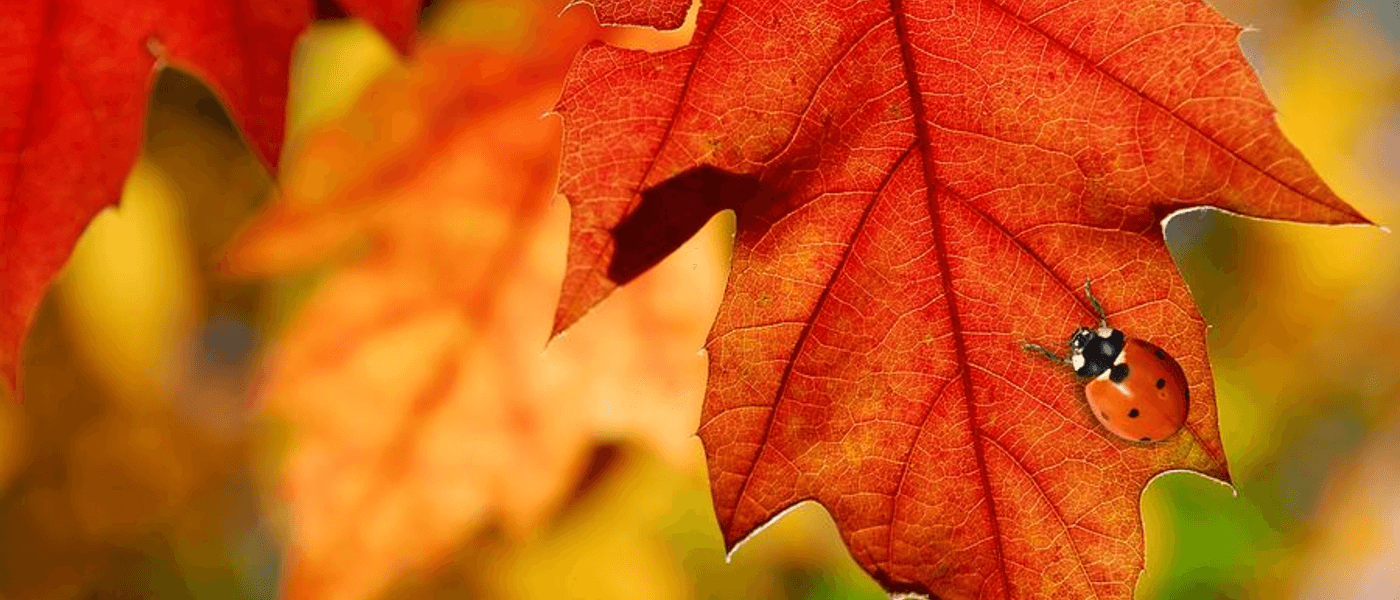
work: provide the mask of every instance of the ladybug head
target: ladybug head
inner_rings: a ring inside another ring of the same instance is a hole
[[[1093,330],[1081,326],[1072,336],[1069,341],[1069,345],[1075,354],[1081,354],[1088,345],[1096,336]]]
[[[1121,331],[1110,328],[1096,330],[1080,327],[1068,341],[1072,351],[1070,358],[1077,375],[1081,377],[1095,377],[1110,369],[1124,347],[1125,337]]]

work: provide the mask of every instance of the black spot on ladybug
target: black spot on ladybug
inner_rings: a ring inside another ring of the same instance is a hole
[[[1138,409],[1134,408],[1129,411],[1128,416],[1131,418],[1136,418],[1138,417],[1140,413]]]
[[[1165,356],[1164,352],[1160,349],[1159,349],[1155,351],[1155,353],[1156,358],[1164,360]]]
[[[1164,388],[1166,384],[1165,379],[1159,378],[1156,383],[1156,388],[1160,389]]]
[[[1126,379],[1130,372],[1130,367],[1125,362],[1114,366],[1110,371],[1109,378],[1114,383],[1121,383]]]
[[[1148,437],[1143,437],[1139,440],[1145,442],[1150,442],[1152,438]]]

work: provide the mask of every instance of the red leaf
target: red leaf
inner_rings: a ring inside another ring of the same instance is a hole
[[[670,30],[680,28],[691,4],[690,0],[659,0],[652,2],[640,2],[625,0],[575,0],[567,5],[567,9],[579,4],[588,4],[592,6],[600,24],[642,24],[662,30]]]
[[[1331,192],[1274,125],[1271,106],[1235,42],[1239,29],[1199,0],[978,1],[908,0],[838,4],[706,1],[691,45],[655,54],[594,44],[577,60],[558,108],[567,128],[560,187],[574,206],[569,269],[555,323],[561,331],[612,290],[657,261],[719,209],[738,211],[736,248],[726,297],[710,335],[710,380],[699,432],[709,459],[712,490],[725,541],[731,548],[782,510],[805,499],[818,500],[831,512],[855,558],[889,588],[953,598],[1130,598],[1143,561],[1138,497],[1147,480],[1168,469],[1190,469],[1229,481],[1217,427],[1204,324],[1163,243],[1161,221],[1175,211],[1207,205],[1251,216],[1317,223],[1367,223],[1366,219]],[[1020,348],[1023,342],[1055,343],[1096,319],[1080,291],[1091,278],[1113,325],[1172,352],[1192,382],[1188,428],[1164,444],[1140,445],[1118,440],[1097,424],[1072,373]],[[638,0],[612,14],[654,14]]]
[[[290,57],[296,39],[311,22],[313,0],[184,0],[44,0],[7,2],[0,9],[0,282],[0,375],[15,385],[22,339],[47,284],[66,261],[81,231],[99,211],[118,202],[122,184],[139,151],[148,91],[159,69],[168,64],[196,73],[223,98],[234,121],[244,129],[253,148],[268,165],[276,165],[281,149]],[[419,5],[417,0],[341,0],[351,15],[362,17],[379,27],[401,51],[411,46]]]

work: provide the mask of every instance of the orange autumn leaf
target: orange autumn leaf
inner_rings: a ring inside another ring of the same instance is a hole
[[[689,255],[665,263],[576,330],[546,347],[567,247],[566,205],[550,201],[560,136],[558,120],[540,118],[554,100],[569,54],[552,47],[521,56],[426,46],[409,72],[391,75],[369,88],[351,117],[312,138],[287,170],[283,196],[246,231],[227,256],[229,270],[246,275],[279,273],[317,263],[369,237],[370,249],[333,273],[295,319],[271,354],[259,396],[267,411],[285,421],[292,433],[281,490],[292,520],[285,598],[369,598],[401,577],[429,566],[488,525],[521,536],[545,520],[575,485],[584,461],[600,439],[640,438],[679,460],[694,429],[705,373],[702,340],[719,301],[721,236],[706,234],[693,241]],[[561,48],[580,38],[576,27],[550,39]]]
[[[735,211],[737,232],[729,286],[708,343],[712,366],[698,432],[707,452],[712,496],[725,543],[731,549],[798,502],[813,500],[828,508],[855,560],[888,590],[950,599],[1131,598],[1143,561],[1138,498],[1150,479],[1167,470],[1189,469],[1228,483],[1229,470],[1219,433],[1204,322],[1166,247],[1161,223],[1174,212],[1210,207],[1256,217],[1325,224],[1370,223],[1330,189],[1277,127],[1272,106],[1236,42],[1241,29],[1201,0],[929,0],[774,2],[763,0],[702,0],[689,44],[657,53],[593,44],[580,52],[557,107],[566,127],[560,188],[575,209],[569,268],[555,322],[560,331],[665,255],[717,211]],[[1120,439],[1097,421],[1073,372],[1024,349],[1026,343],[1063,345],[1070,333],[1100,319],[1082,291],[1091,279],[1111,325],[1178,360],[1190,385],[1175,398],[1188,406],[1180,434]],[[595,0],[602,19],[668,28],[690,2],[675,0]]]

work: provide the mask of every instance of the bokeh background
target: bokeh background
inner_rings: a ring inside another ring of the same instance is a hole
[[[276,598],[283,573],[289,515],[279,493],[291,432],[259,408],[258,385],[280,336],[334,266],[269,280],[232,279],[218,267],[229,241],[275,192],[266,170],[252,157],[218,100],[192,75],[166,70],[154,88],[144,153],[127,182],[121,208],[96,219],[44,304],[26,347],[25,403],[0,401],[0,598]],[[1274,223],[1198,211],[1175,216],[1167,227],[1167,240],[1209,323],[1222,434],[1236,483],[1235,490],[1184,472],[1159,476],[1142,495],[1148,565],[1139,585],[1138,599],[1400,599],[1400,237],[1375,228],[1330,228]],[[726,562],[709,500],[699,443],[691,439],[678,458],[643,441],[619,436],[603,441],[554,515],[527,537],[470,535],[432,569],[407,575],[386,592],[389,597],[799,599],[885,597],[847,556],[828,517],[818,506],[803,506],[764,531]],[[1253,29],[1240,40],[1278,108],[1281,126],[1338,193],[1380,224],[1400,225],[1400,5],[1391,0],[1215,0],[1226,16]],[[352,111],[360,91],[399,62],[377,34],[353,20],[317,24],[295,56],[287,154],[294,157],[309,132]],[[458,0],[435,3],[424,16],[425,35],[500,46],[530,44],[556,12],[507,0]],[[677,38],[630,30],[617,35],[639,44],[675,44]],[[690,259],[723,265],[723,252]],[[722,218],[705,235],[725,235]]]

